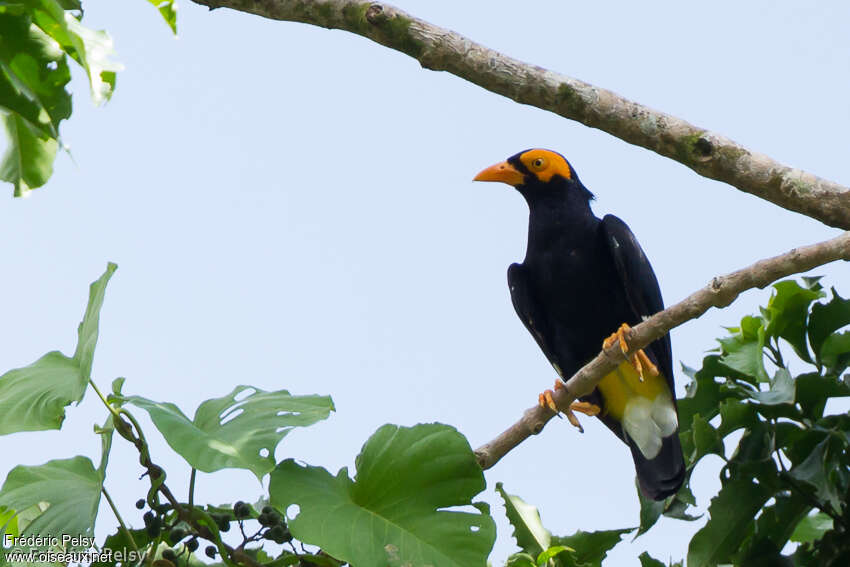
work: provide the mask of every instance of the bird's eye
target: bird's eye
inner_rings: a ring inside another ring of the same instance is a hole
[[[542,158],[536,158],[532,163],[533,166],[538,169],[543,167],[546,161]]]

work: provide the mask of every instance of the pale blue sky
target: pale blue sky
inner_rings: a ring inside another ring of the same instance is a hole
[[[596,214],[615,213],[631,226],[655,266],[667,304],[678,301],[718,275],[797,246],[836,236],[839,232],[693,173],[677,163],[546,112],[496,96],[451,75],[423,70],[414,60],[354,35],[181,3],[177,41],[146,1],[87,0],[86,24],[111,31],[123,70],[112,102],[93,109],[80,77],[75,78],[75,116],[61,130],[75,157],[60,156],[51,182],[25,200],[12,200],[8,185],[0,207],[5,285],[0,298],[0,372],[28,364],[51,349],[72,352],[89,285],[111,260],[119,264],[104,305],[93,377],[104,389],[115,376],[127,376],[125,392],[179,403],[190,416],[201,400],[226,394],[236,384],[332,395],[338,410],[327,422],[291,434],[278,450],[278,458],[293,456],[334,471],[352,462],[364,440],[383,423],[449,422],[479,446],[515,421],[556,376],[512,311],[505,279],[506,267],[524,255],[527,211],[521,197],[507,186],[471,183],[478,170],[530,146],[562,151],[597,197]],[[850,6],[846,2],[578,3],[404,1],[398,6],[507,54],[590,82],[720,133],[784,162],[848,185],[850,113]],[[487,500],[496,504],[495,482],[540,507],[544,522],[555,534],[638,525],[638,510],[630,452],[599,423],[586,418],[583,437],[565,422],[554,422],[487,472]],[[63,430],[0,437],[0,477],[13,466],[82,454],[97,458],[101,441],[90,430],[106,413],[92,395],[70,410]],[[767,291],[748,293],[728,310],[711,313],[673,332],[674,359],[696,367],[723,325],[732,325],[767,299]],[[660,559],[684,557],[689,536],[701,525],[665,520],[646,536],[616,548],[608,565],[634,565],[645,548]],[[145,491],[134,451],[117,439],[106,485],[136,527],[142,522],[132,505]],[[262,489],[247,470],[199,475],[197,501],[222,502],[259,497]],[[168,468],[171,488],[185,498],[188,470],[148,424],[154,459]],[[707,457],[693,481],[702,510],[716,489],[720,459]],[[500,504],[495,506],[500,536],[492,558],[497,566],[513,549]],[[814,271],[848,295],[849,266],[835,264]],[[116,524],[104,505],[97,526],[98,541]],[[680,396],[686,379],[676,376]]]

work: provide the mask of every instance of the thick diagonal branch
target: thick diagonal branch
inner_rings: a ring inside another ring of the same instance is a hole
[[[730,304],[743,292],[752,288],[763,288],[781,278],[809,270],[821,265],[841,259],[850,261],[850,232],[845,232],[840,236],[818,244],[794,249],[782,255],[760,261],[748,267],[726,275],[713,278],[707,286],[692,294],[680,302],[656,314],[633,328],[628,336],[628,342],[632,352],[645,347],[674,328],[688,321],[699,317],[711,307],[724,307]],[[525,411],[523,417],[493,440],[477,449],[476,456],[483,469],[490,468],[512,449],[530,436],[539,433],[555,414],[548,409],[536,406]],[[618,343],[601,352],[567,381],[565,388],[556,390],[553,397],[559,408],[567,408],[577,397],[590,393],[601,379],[623,361],[623,354]]]
[[[765,155],[753,152],[722,136],[624,98],[612,92],[564,75],[522,62],[480,45],[457,33],[428,23],[387,4],[358,0],[191,0],[196,3],[213,8],[225,7],[272,19],[305,23],[354,33],[416,58],[424,68],[446,71],[491,91],[519,102],[540,108],[604,131],[629,143],[643,147],[684,164],[703,176],[725,182],[741,190],[844,230],[850,230],[850,188],[779,163]]]

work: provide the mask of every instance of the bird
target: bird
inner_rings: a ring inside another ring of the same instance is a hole
[[[562,154],[539,148],[522,151],[479,172],[474,181],[501,182],[513,186],[527,202],[529,213],[527,249],[523,262],[510,264],[507,275],[511,299],[517,314],[557,373],[556,389],[601,350],[619,342],[625,360],[599,382],[593,392],[572,403],[564,413],[571,423],[583,431],[574,411],[598,418],[630,448],[640,489],[645,498],[660,501],[678,492],[686,474],[678,432],[678,416],[673,377],[671,340],[668,334],[634,353],[629,352],[628,334],[631,327],[664,308],[658,281],[646,255],[626,223],[612,214],[597,218],[590,207],[594,196],[580,181],[574,168]],[[559,413],[549,389],[538,396],[538,404]]]

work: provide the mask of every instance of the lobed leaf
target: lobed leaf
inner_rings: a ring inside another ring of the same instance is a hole
[[[74,357],[70,358],[57,351],[48,353],[29,366],[12,370],[0,376],[0,435],[23,431],[33,431],[60,428],[65,416],[65,407],[83,399],[89,378],[97,338],[99,317],[106,285],[118,266],[110,263],[102,276],[91,285],[89,300],[83,319],[79,327],[77,348]]]
[[[33,534],[49,535],[92,536],[102,485],[100,476],[88,458],[78,456],[70,459],[54,460],[38,466],[17,466],[10,471],[0,491],[0,506],[19,511],[35,508],[37,512],[26,525],[22,525],[22,535]],[[47,546],[35,546],[42,550]]]
[[[356,461],[356,480],[349,479],[347,468],[342,468],[335,477],[323,468],[297,465],[293,460],[282,461],[272,473],[269,492],[272,504],[283,512],[294,504],[301,508],[296,517],[287,519],[290,530],[297,539],[318,546],[332,556],[361,567],[383,567],[387,565],[458,567],[482,567],[495,540],[495,524],[484,506],[471,500],[486,487],[483,474],[466,439],[452,427],[439,424],[422,424],[410,428],[388,425],[382,427],[368,439]],[[452,509],[471,505],[478,507],[477,513]]]
[[[294,396],[285,390],[268,392],[249,386],[241,385],[225,396],[204,401],[197,409],[194,419],[190,420],[175,404],[168,402],[156,402],[140,396],[123,396],[118,398],[123,402],[132,404],[148,412],[155,425],[171,447],[194,468],[207,473],[227,468],[241,468],[250,470],[260,479],[275,467],[274,451],[280,441],[295,427],[308,426],[327,418],[334,407],[330,397],[314,395]],[[245,391],[252,391],[251,395],[238,399]]]

